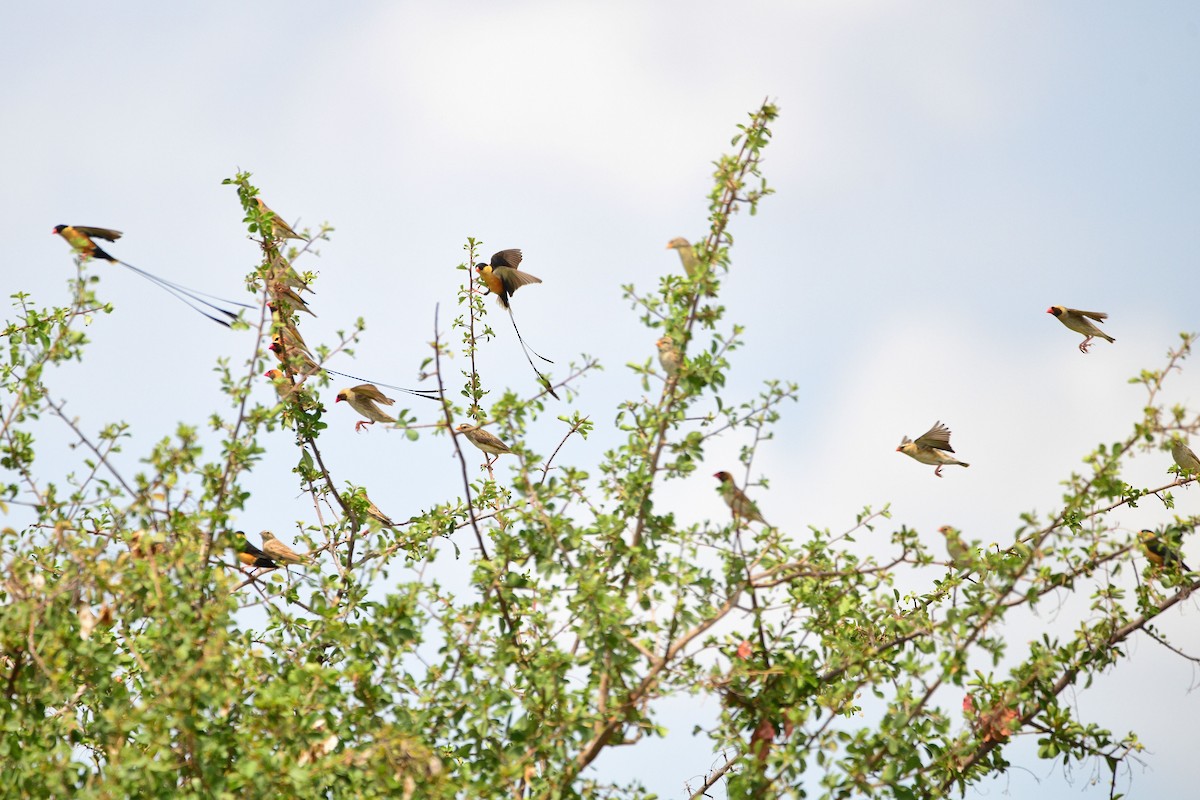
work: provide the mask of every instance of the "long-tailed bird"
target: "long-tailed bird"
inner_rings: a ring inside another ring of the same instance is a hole
[[[517,269],[523,258],[521,249],[512,248],[496,252],[488,263],[476,263],[475,268],[488,291],[496,296],[501,306],[508,311],[516,334],[529,363],[543,386],[552,397],[559,399],[548,380],[537,368],[530,356],[531,352],[540,359],[549,363],[553,362],[527,347],[524,343],[511,308],[510,297],[522,286],[535,283],[542,283],[541,279]]]

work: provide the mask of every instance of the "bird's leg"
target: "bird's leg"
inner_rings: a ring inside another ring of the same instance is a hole
[[[935,469],[935,476],[939,477],[939,478],[943,477],[942,472],[941,474],[942,466],[944,465],[938,465]]]
[[[1080,351],[1086,354],[1087,353],[1093,338],[1092,336],[1087,336],[1084,340],[1079,346]]]
[[[374,424],[373,420],[369,421],[360,421],[356,423],[355,428],[356,432],[361,432],[364,427],[370,425]]]

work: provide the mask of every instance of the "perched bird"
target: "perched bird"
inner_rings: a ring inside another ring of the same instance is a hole
[[[291,312],[298,312],[302,311],[315,317],[317,316],[309,307],[306,301],[299,296],[285,281],[273,281],[268,283],[268,290],[271,300],[268,304],[273,312],[277,312],[280,299],[284,301]]]
[[[668,377],[673,377],[677,375],[683,357],[676,346],[672,337],[668,335],[663,335],[656,343],[659,353],[659,358],[660,364]]]
[[[531,366],[545,389],[554,399],[559,399],[550,382],[535,366],[530,356],[531,352],[540,359],[549,363],[554,363],[525,345],[511,309],[510,298],[521,286],[534,283],[542,283],[541,279],[521,271],[517,268],[523,259],[522,250],[513,248],[496,252],[491,258],[490,263],[476,263],[475,268],[488,291],[496,296],[501,306],[508,310],[514,330]]]
[[[340,390],[337,394],[335,402],[345,401],[356,411],[367,418],[367,422],[361,421],[357,422],[355,426],[356,432],[361,431],[363,427],[379,422],[392,423],[397,421],[381,410],[376,403],[382,403],[390,407],[395,403],[394,399],[387,397],[374,385],[368,383],[345,389]]]
[[[272,238],[281,239],[297,239],[307,241],[305,238],[299,235],[278,215],[274,212],[263,202],[261,198],[256,196],[254,200],[261,214],[269,218],[270,226],[271,227],[270,234]]]
[[[308,558],[308,554],[300,555],[277,539],[273,533],[264,529],[261,533],[262,543],[261,551],[268,559],[285,564],[297,564],[304,563]]]
[[[945,537],[947,551],[950,557],[952,566],[957,569],[964,569],[969,568],[973,565],[972,550],[962,541],[959,529],[946,525],[939,528],[939,532]]]
[[[140,275],[183,302],[197,312],[225,327],[230,327],[232,321],[237,319],[238,314],[203,298],[208,297],[222,304],[250,308],[248,304],[213,297],[162,278],[112,256],[95,243],[95,239],[117,241],[123,234],[118,230],[86,226],[74,226],[59,224],[52,229],[52,233],[60,236],[84,259],[96,258],[121,265]],[[225,317],[218,317],[195,304],[200,304]]]
[[[302,340],[298,341],[298,333],[294,337],[284,328],[274,335],[272,343],[268,349],[276,355],[277,359],[287,367],[290,371],[305,375],[312,375],[322,370],[319,364],[312,358],[311,354],[303,344]]]
[[[368,498],[368,504],[367,514],[372,518],[379,522],[386,527],[394,527],[394,522],[378,508],[376,504]]]
[[[1138,533],[1139,544],[1145,553],[1149,561],[1153,563],[1157,569],[1181,569],[1186,572],[1191,572],[1190,568],[1183,562],[1180,552],[1153,531],[1144,529]]]
[[[468,440],[487,455],[495,455],[496,459],[485,459],[487,466],[490,466],[500,455],[512,453],[511,449],[500,438],[476,425],[462,423],[455,429],[460,433],[465,436]]]
[[[271,381],[280,400],[285,401],[292,399],[294,397],[296,389],[290,378],[282,371],[278,369],[272,369],[263,374]]]
[[[262,551],[253,545],[245,538],[245,534],[241,531],[235,532],[240,540],[238,551],[238,558],[242,563],[254,568],[264,568],[273,569],[279,566]]]
[[[941,470],[944,465],[958,465],[969,468],[969,463],[960,461],[946,454],[955,452],[949,442],[951,431],[938,420],[932,428],[914,441],[905,436],[896,450],[924,464],[936,466],[935,475],[942,478]]]
[[[769,526],[759,511],[755,503],[748,498],[744,492],[737,487],[731,474],[725,471],[720,471],[712,476],[718,479],[720,483],[718,490],[724,500],[729,507],[735,519],[740,518],[750,521],[756,521]]]
[[[690,277],[694,277],[700,265],[700,263],[693,246],[685,237],[678,237],[671,240],[667,245],[667,249],[672,249],[676,250],[678,254],[686,273]]]
[[[1200,473],[1200,460],[1195,453],[1185,442],[1181,437],[1177,436],[1172,438],[1171,447],[1171,452],[1175,462],[1184,473]]]
[[[1064,325],[1071,330],[1084,335],[1085,339],[1079,344],[1080,352],[1087,353],[1092,339],[1098,336],[1112,343],[1116,341],[1093,324],[1090,320],[1101,322],[1107,319],[1108,314],[1100,312],[1085,311],[1058,306],[1051,306],[1046,312],[1055,316]]]

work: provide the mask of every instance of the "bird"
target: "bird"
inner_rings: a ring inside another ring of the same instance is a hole
[[[308,554],[299,554],[277,539],[275,535],[269,530],[264,530],[260,533],[262,540],[262,546],[261,550],[266,557],[276,562],[287,564],[297,564],[304,563],[308,558]]]
[[[238,560],[250,567],[274,569],[279,566],[261,550],[253,545],[245,538],[245,534],[241,531],[235,532],[241,541],[238,550]]]
[[[270,237],[278,239],[296,239],[306,241],[306,239],[298,234],[277,214],[270,209],[261,198],[256,196],[254,200],[261,214],[268,218],[270,226]]]
[[[316,317],[317,315],[311,309],[306,301],[302,298],[284,281],[270,281],[267,286],[271,299],[268,304],[273,312],[278,311],[279,301],[284,301],[291,312],[304,312]]]
[[[659,353],[659,362],[668,377],[675,377],[682,362],[682,355],[674,343],[674,339],[670,335],[665,335],[658,339],[656,343]]]
[[[935,465],[935,476],[942,477],[941,468],[946,465],[958,465],[969,468],[969,463],[959,461],[946,454],[955,452],[949,442],[951,431],[938,420],[932,428],[914,441],[905,436],[896,450],[924,464]]]
[[[287,328],[283,328],[273,336],[272,344],[268,348],[289,371],[304,375],[313,375],[322,370],[319,364],[315,361],[297,333],[293,334]]]
[[[1171,442],[1171,453],[1176,464],[1183,473],[1200,473],[1200,459],[1181,437],[1175,435]]]
[[[114,257],[99,246],[95,240],[115,241],[121,238],[122,233],[116,230],[89,226],[74,226],[61,224],[52,228],[52,233],[61,236],[82,259],[96,258],[123,266],[140,275],[183,302],[194,310],[213,321],[226,327],[231,327],[231,323],[238,318],[238,314],[204,298],[208,297],[224,305],[252,308],[247,304],[218,298],[196,291],[155,275]],[[197,306],[198,303],[225,317],[219,317]]]
[[[376,504],[367,497],[368,504],[367,515],[379,522],[386,527],[394,527],[394,522],[378,508]]]
[[[380,403],[390,406],[395,403],[394,399],[385,396],[375,385],[367,383],[350,388],[342,389],[337,393],[335,403],[345,401],[357,412],[369,420],[356,422],[355,429],[359,433],[363,427],[379,422],[394,423],[395,419],[384,412],[375,404]]]
[[[1165,568],[1172,569],[1178,568],[1190,573],[1190,569],[1183,561],[1179,550],[1172,546],[1151,530],[1143,529],[1138,534],[1139,544],[1149,560],[1160,570]]]
[[[769,526],[754,502],[749,499],[744,492],[737,487],[731,474],[726,471],[721,471],[712,475],[720,481],[718,490],[725,502],[729,507],[735,519],[740,518],[750,521],[756,521]]]
[[[530,364],[542,385],[553,398],[559,399],[548,379],[537,368],[530,356],[531,352],[540,359],[549,363],[554,363],[525,345],[511,309],[510,298],[520,287],[528,284],[541,283],[541,279],[517,269],[523,258],[522,251],[516,247],[495,252],[488,263],[479,262],[474,266],[489,293],[494,294],[502,307],[508,311],[516,334]]]
[[[485,459],[487,466],[491,465],[500,455],[513,453],[511,449],[500,438],[476,425],[472,425],[468,423],[463,423],[457,426],[456,430],[463,435],[473,444],[487,455],[495,455],[496,459]]]
[[[961,540],[960,530],[948,525],[944,525],[938,530],[946,539],[946,548],[951,560],[952,566],[957,569],[965,569],[971,567],[973,562],[971,549]]]
[[[280,401],[288,401],[294,399],[296,392],[296,387],[287,374],[278,369],[270,369],[263,375],[271,380]]]
[[[686,273],[690,277],[694,277],[700,265],[699,259],[696,255],[693,244],[683,237],[676,237],[667,244],[667,249],[672,249],[676,250],[678,254]]]
[[[1107,319],[1107,313],[1086,311],[1059,306],[1051,306],[1046,312],[1055,316],[1065,326],[1071,330],[1084,335],[1085,339],[1079,345],[1080,351],[1086,354],[1093,338],[1098,336],[1112,343],[1116,342],[1114,338],[1106,334],[1093,324],[1090,320],[1101,322]]]

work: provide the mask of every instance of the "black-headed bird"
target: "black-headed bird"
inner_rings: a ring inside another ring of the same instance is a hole
[[[924,464],[935,465],[935,476],[942,477],[941,470],[944,465],[958,465],[969,468],[969,463],[962,462],[947,454],[955,452],[949,442],[951,431],[938,420],[931,429],[914,441],[905,436],[896,450]]]
[[[253,545],[245,538],[245,534],[241,530],[236,533],[240,541],[237,553],[238,558],[242,563],[254,568],[264,568],[273,569],[279,566],[261,550]]]
[[[1081,334],[1085,337],[1079,346],[1079,350],[1086,354],[1094,337],[1100,337],[1111,343],[1115,342],[1114,338],[1105,333],[1089,320],[1101,322],[1107,319],[1107,314],[1103,312],[1084,311],[1057,305],[1047,309],[1046,313],[1053,314],[1066,328]]]
[[[554,363],[525,345],[513,315],[510,300],[511,296],[522,286],[535,283],[542,283],[541,279],[517,269],[523,258],[522,251],[516,247],[495,252],[488,263],[476,263],[475,269],[488,291],[496,296],[501,306],[508,310],[515,332],[531,366],[545,389],[554,399],[559,399],[547,378],[537,368],[530,356],[531,352],[540,359],[549,363]]]
[[[1148,560],[1159,570],[1172,570],[1181,569],[1185,572],[1191,572],[1190,568],[1183,561],[1181,553],[1174,547],[1153,531],[1144,529],[1138,533],[1139,543]]]

